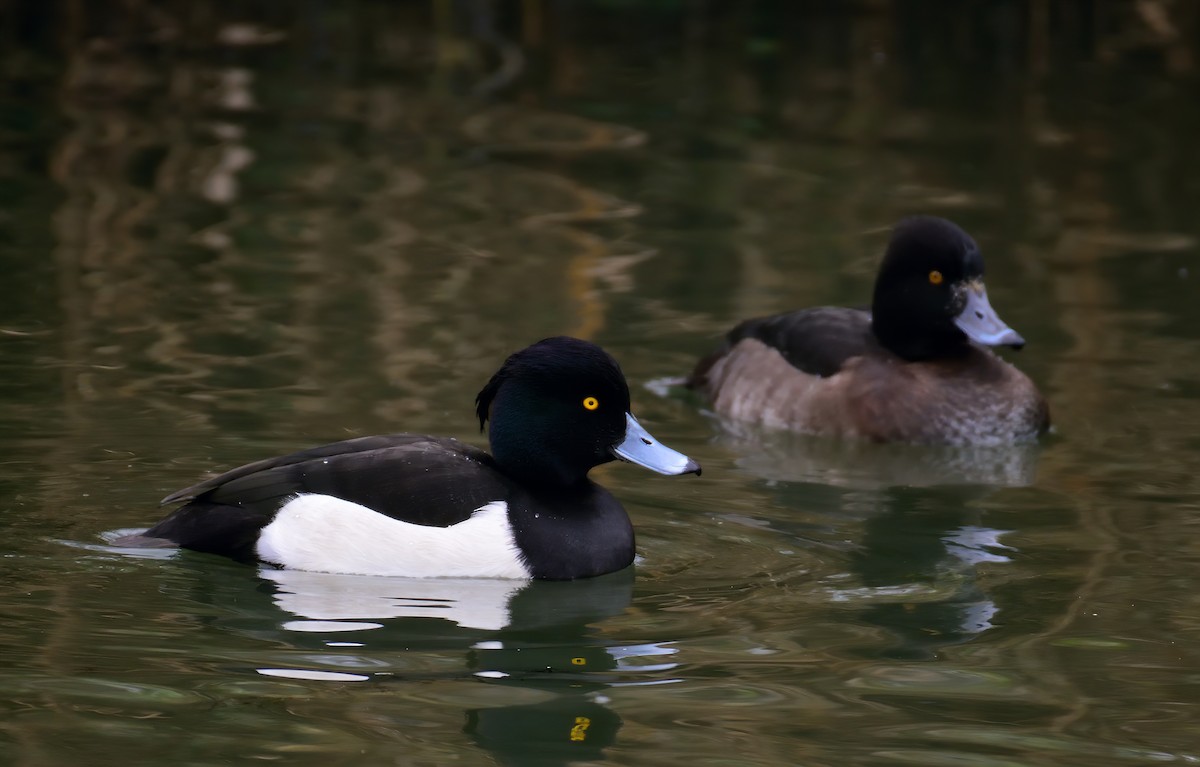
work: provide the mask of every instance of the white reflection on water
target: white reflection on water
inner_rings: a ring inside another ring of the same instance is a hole
[[[367,675],[338,672],[323,671],[307,669],[269,668],[257,668],[257,673],[266,676],[317,681],[367,681],[372,678]]]
[[[679,652],[677,648],[665,644],[656,644],[650,643],[637,645],[612,647],[606,648],[606,652],[617,661],[616,666],[616,671],[631,671],[652,672],[670,670],[677,668],[681,665],[675,662],[663,663],[628,663],[625,659],[673,655]],[[657,684],[664,680],[655,680]]]
[[[285,630],[310,633],[324,633],[369,630],[383,628],[383,624],[371,622],[347,621],[303,620],[297,621],[288,621],[281,625]]]
[[[164,560],[179,556],[179,549],[173,546],[160,548],[148,547],[130,547],[111,545],[120,538],[145,532],[147,528],[143,527],[123,528],[99,533],[104,544],[93,544],[68,540],[60,540],[56,542],[72,547],[91,551],[124,556],[132,558]]]
[[[991,563],[1006,563],[1012,561],[1008,556],[998,553],[994,550],[1015,551],[1013,547],[1003,544],[999,541],[999,537],[1013,531],[1002,530],[970,525],[966,525],[948,533],[942,539],[946,546],[946,551],[967,565],[973,565],[986,562]]]
[[[996,602],[977,585],[975,569],[978,565],[1010,563],[1012,558],[1000,552],[1016,552],[1015,548],[999,542],[1002,535],[1012,532],[976,525],[963,525],[946,532],[941,538],[946,554],[932,571],[936,576],[932,582],[914,582],[852,588],[827,587],[827,592],[832,602],[860,604],[943,604],[955,611],[956,630],[966,635],[980,634],[996,627],[992,620],[1001,611]]]
[[[383,624],[361,622],[397,618],[438,618],[450,621],[461,627],[494,630],[502,629],[511,622],[510,600],[526,586],[526,582],[495,579],[415,579],[321,573],[263,567],[258,574],[276,585],[277,591],[273,598],[278,607],[305,620],[285,623],[284,628],[301,631],[342,631],[378,628]]]

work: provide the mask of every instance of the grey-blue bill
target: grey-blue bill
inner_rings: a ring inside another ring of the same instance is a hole
[[[957,327],[973,340],[981,344],[992,346],[1009,346],[1016,349],[1023,347],[1025,343],[1022,337],[1001,320],[990,304],[985,287],[980,281],[974,281],[960,288],[965,292],[966,301],[963,309],[954,321]]]
[[[658,442],[630,413],[626,413],[627,428],[625,437],[623,441],[611,447],[611,451],[620,459],[636,464],[665,475],[676,475],[690,473],[701,474],[701,469],[699,464],[685,455]]]

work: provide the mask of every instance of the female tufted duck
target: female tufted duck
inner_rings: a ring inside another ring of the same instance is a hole
[[[723,346],[696,366],[688,385],[707,395],[719,415],[805,433],[862,438],[875,441],[962,445],[998,445],[1032,440],[1049,428],[1048,405],[1027,376],[991,352],[986,346],[1023,347],[1024,339],[1001,321],[989,303],[983,282],[984,262],[975,241],[955,224],[935,216],[906,218],[895,227],[876,280],[871,311],[836,307],[811,308],[742,322],[727,335]]]
[[[374,575],[576,579],[626,568],[634,558],[634,534],[627,513],[608,491],[586,478],[591,467],[620,458],[665,474],[701,473],[695,461],[656,442],[629,413],[630,391],[616,360],[594,344],[567,337],[548,338],[510,356],[476,397],[481,430],[488,421],[492,454],[450,438],[400,434],[352,439],[242,466],[167,496],[162,504],[185,504],[145,533],[125,539],[123,545],[170,545],[303,570]]]

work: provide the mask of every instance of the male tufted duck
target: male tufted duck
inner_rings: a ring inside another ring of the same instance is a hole
[[[1000,320],[990,305],[983,281],[984,264],[978,245],[961,228],[943,218],[924,216],[905,219],[895,227],[877,276],[871,310],[835,307],[814,308],[744,321],[729,332],[722,347],[698,363],[688,384],[707,396],[720,416],[811,434],[854,437],[876,441],[960,445],[999,445],[1032,440],[1049,428],[1048,405],[1028,377],[984,347],[995,346],[1023,347],[1024,339]]]
[[[144,533],[121,542],[126,545],[170,545],[303,570],[376,575],[572,579],[595,576],[628,567],[634,556],[634,534],[627,513],[610,493],[586,477],[592,467],[620,458],[664,474],[700,473],[700,466],[689,458],[656,442],[629,412],[630,392],[616,360],[594,344],[567,337],[548,338],[510,356],[476,397],[481,430],[488,421],[492,454],[450,438],[400,434],[352,439],[246,465],[167,496],[161,503],[184,505]]]

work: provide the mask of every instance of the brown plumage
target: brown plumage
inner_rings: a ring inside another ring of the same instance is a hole
[[[728,418],[806,433],[892,442],[963,445],[995,445],[1032,440],[1049,428],[1049,407],[1029,378],[973,339],[1019,348],[1025,342],[992,312],[982,285],[982,259],[974,242],[961,229],[942,219],[926,217],[906,220],[897,227],[877,279],[872,311],[827,306],[745,321],[730,331],[723,346],[698,364],[688,383],[708,397],[717,413]]]

